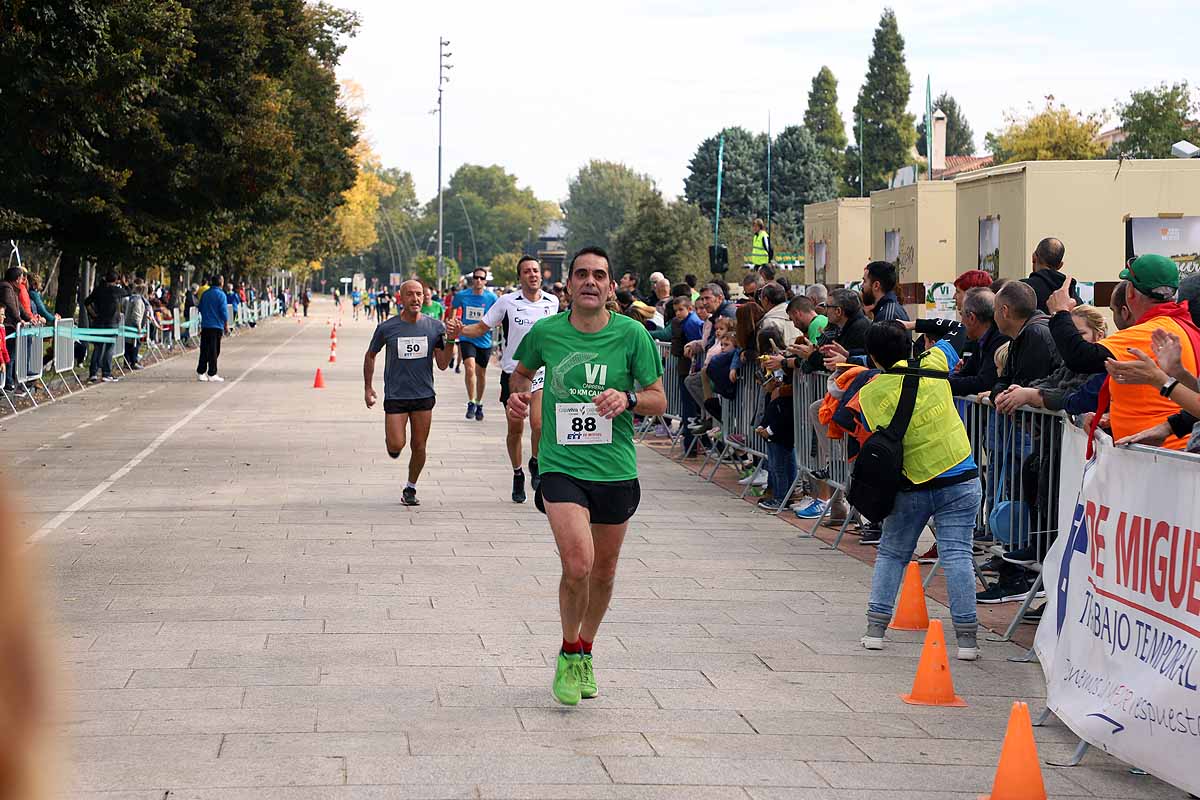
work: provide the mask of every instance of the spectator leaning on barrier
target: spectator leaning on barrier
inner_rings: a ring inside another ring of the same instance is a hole
[[[866,356],[866,334],[872,322],[864,315],[860,295],[850,289],[833,289],[827,301],[819,306],[828,317],[829,324],[818,343],[818,347],[808,356],[806,371],[819,371],[825,368],[826,360],[839,362],[850,356]]]
[[[1108,360],[1132,361],[1138,358],[1133,351],[1150,352],[1155,329],[1174,334],[1181,342],[1180,365],[1188,374],[1197,374],[1197,354],[1200,350],[1200,331],[1193,322],[1187,303],[1176,303],[1174,297],[1179,284],[1178,267],[1170,258],[1157,255],[1143,255],[1133,261],[1119,276],[1130,282],[1127,294],[1128,308],[1136,323],[1094,344],[1086,342],[1070,320],[1069,310],[1073,302],[1064,288],[1054,292],[1047,304],[1054,313],[1051,328],[1065,363],[1078,372],[1099,372],[1106,369]],[[1101,390],[1101,406],[1107,405],[1113,435],[1120,443],[1124,440],[1158,444],[1176,450],[1185,449],[1192,422],[1184,422],[1181,430],[1174,429],[1169,420],[1178,409],[1175,403],[1145,384],[1125,382],[1118,368],[1114,378],[1105,382],[1106,391]],[[1107,408],[1099,407],[1097,411],[1102,414]],[[1106,394],[1112,403],[1105,403]]]
[[[222,337],[229,331],[228,304],[223,287],[223,276],[217,276],[212,286],[204,293],[199,302],[201,337],[197,374],[197,380],[203,382],[212,381],[221,383],[224,379],[217,373]]]
[[[1036,297],[1036,306],[1042,313],[1048,313],[1047,300],[1049,296],[1066,282],[1066,274],[1062,272],[1064,265],[1065,247],[1061,241],[1055,238],[1045,238],[1039,242],[1031,257],[1032,270],[1030,275],[1020,281],[1032,287]],[[1069,284],[1071,297],[1080,302],[1075,281],[1071,280]]]
[[[992,394],[997,395],[1013,384],[1027,385],[1052,373],[1061,363],[1048,323],[1047,315],[1037,310],[1035,291],[1025,282],[1013,281],[1003,286],[995,298],[995,322],[1000,331],[1012,340],[1004,367],[992,389]]]
[[[788,315],[792,322],[805,337],[810,344],[817,342],[829,323],[828,317],[819,313],[811,298],[805,295],[801,295],[791,299],[788,303],[787,310]]]
[[[102,284],[96,287],[83,303],[90,309],[91,327],[99,329],[114,329],[118,326],[121,304],[126,292],[118,285],[118,274],[111,269],[105,276]],[[106,382],[116,382],[116,378],[112,376],[112,363],[114,343],[94,342],[89,369],[89,381],[94,382],[102,380]]]
[[[867,632],[861,641],[867,650],[882,650],[884,633],[891,619],[900,582],[922,532],[932,518],[935,524],[960,660],[974,660],[978,657],[972,537],[983,494],[967,434],[945,380],[921,377],[911,420],[903,438],[903,473],[908,485],[897,495],[894,508],[885,519],[874,570],[867,614]],[[912,348],[909,332],[916,326],[911,322],[893,321],[873,324],[867,336],[866,348],[873,363],[884,370],[906,366]],[[895,374],[880,374],[860,390],[858,397],[867,431],[887,427],[898,406],[903,376]],[[944,339],[920,356],[920,368],[944,374],[960,358],[950,342]]]
[[[1124,384],[1140,384],[1157,389],[1161,395],[1168,398],[1180,406],[1191,419],[1200,418],[1200,385],[1196,375],[1183,368],[1181,360],[1183,344],[1179,336],[1164,329],[1157,329],[1151,335],[1152,358],[1140,349],[1132,348],[1130,352],[1137,357],[1135,361],[1117,361],[1109,358],[1107,365],[1109,373]],[[1200,423],[1195,423],[1185,449],[1189,452],[1200,452]]]
[[[50,321],[58,319],[60,316],[52,312],[47,308],[41,291],[42,287],[42,281],[37,275],[28,275],[29,287],[29,294],[33,313],[40,318],[46,323]]]
[[[863,304],[871,309],[873,321],[880,322],[895,320],[907,321],[909,318],[894,291],[898,281],[898,275],[896,267],[888,261],[875,261],[868,264],[864,269],[861,289]]]
[[[962,344],[964,356],[957,371],[951,375],[950,382],[951,392],[957,396],[975,395],[992,390],[997,382],[996,351],[1011,340],[997,328],[994,318],[996,298],[989,288],[974,287],[964,293],[959,304],[960,315],[966,341]]]
[[[765,354],[784,351],[799,337],[800,332],[788,314],[788,299],[785,290],[777,283],[772,282],[765,285],[759,293],[759,302],[765,313],[758,326],[758,352]]]

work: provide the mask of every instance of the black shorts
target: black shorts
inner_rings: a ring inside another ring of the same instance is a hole
[[[588,509],[592,523],[611,525],[621,524],[629,520],[636,511],[640,501],[640,485],[637,479],[609,482],[589,481],[574,478],[564,473],[550,472],[541,474],[541,482],[535,494],[535,506],[545,514],[544,501],[572,503]]]
[[[470,358],[475,359],[477,365],[486,368],[490,360],[492,348],[482,348],[472,343],[459,340],[459,347],[460,355],[463,360]]]
[[[506,372],[502,372],[500,378],[500,396],[499,401],[502,406],[506,405],[507,401],[511,395],[510,384],[512,373]]]
[[[421,411],[429,411],[433,409],[436,402],[436,398],[432,396],[427,398],[402,400],[392,399],[385,399],[384,404],[384,410],[386,414],[406,414]]]

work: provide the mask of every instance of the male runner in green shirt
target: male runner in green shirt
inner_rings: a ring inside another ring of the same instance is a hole
[[[605,306],[614,289],[608,255],[598,247],[580,249],[571,262],[568,283],[571,311],[543,318],[529,329],[516,352],[517,365],[511,377],[507,413],[511,419],[524,419],[529,412],[531,381],[539,368],[546,368],[542,401],[543,426],[539,455],[541,482],[534,500],[547,515],[559,551],[562,570],[558,595],[563,641],[552,686],[554,697],[567,706],[598,694],[590,649],[612,596],[617,564],[623,539],[640,498],[631,412],[652,417],[666,412],[662,359],[644,326],[628,317],[610,312]]]

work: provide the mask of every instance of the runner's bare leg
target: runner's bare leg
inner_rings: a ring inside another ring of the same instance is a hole
[[[628,522],[615,525],[591,524],[591,533],[593,544],[593,565],[589,577],[587,608],[583,618],[580,634],[585,641],[594,641],[603,618],[607,612],[613,593],[619,555],[628,526]]]
[[[561,503],[545,502],[545,507],[559,553],[562,569],[559,590],[560,617],[564,641],[572,642],[578,640],[582,623],[589,603],[589,579],[595,556],[588,509],[573,503]]]
[[[432,410],[427,411],[415,411],[408,415],[411,422],[411,451],[408,469],[408,482],[416,484],[426,462],[426,446],[431,426]]]

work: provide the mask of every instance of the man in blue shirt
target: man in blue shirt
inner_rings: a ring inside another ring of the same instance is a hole
[[[481,336],[460,338],[458,342],[460,356],[463,367],[468,399],[466,419],[483,420],[482,402],[486,378],[486,369],[491,357],[492,337],[490,330]],[[487,271],[478,267],[472,274],[469,287],[456,293],[452,302],[452,312],[466,327],[482,321],[486,313],[498,300],[497,296],[486,288]]]
[[[197,380],[203,382],[224,382],[223,378],[217,374],[217,363],[219,357],[222,337],[229,329],[228,305],[229,301],[223,289],[223,276],[217,276],[210,287],[201,296],[198,304],[201,320],[201,339],[197,372]]]

